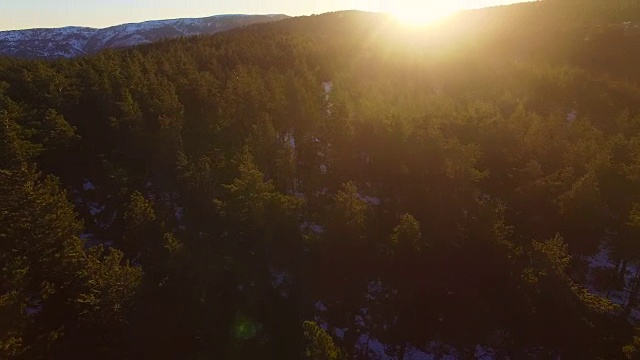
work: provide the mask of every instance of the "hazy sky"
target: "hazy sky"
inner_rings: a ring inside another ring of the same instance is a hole
[[[456,9],[481,7],[519,2],[515,0],[348,0],[227,0],[223,1],[217,0],[0,0],[0,30],[67,26],[71,25],[95,27],[100,28],[124,23],[158,19],[190,17],[201,17],[219,14],[270,14],[305,15],[339,10],[356,9],[380,12],[405,11],[409,9],[452,8]]]

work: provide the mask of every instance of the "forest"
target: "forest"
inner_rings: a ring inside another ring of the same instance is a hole
[[[0,359],[399,359],[640,359],[640,3],[622,0],[547,0],[462,12],[431,28],[408,28],[387,15],[353,11],[298,17],[207,36],[176,39],[72,59],[49,61],[0,58]]]

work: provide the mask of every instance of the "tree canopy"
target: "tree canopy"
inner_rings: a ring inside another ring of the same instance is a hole
[[[407,29],[385,15],[350,11],[287,19],[203,37],[182,38],[68,60],[32,61],[0,59],[0,358],[197,359],[405,359],[415,353],[462,358],[547,358],[606,359],[638,357],[640,308],[640,117],[640,10],[630,1],[543,1],[463,12],[432,29]]]

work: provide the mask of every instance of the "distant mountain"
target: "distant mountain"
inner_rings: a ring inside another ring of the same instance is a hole
[[[23,58],[37,58],[44,59],[67,58],[94,53],[104,49],[125,47],[154,42],[163,39],[185,36],[213,34],[219,32],[256,23],[270,22],[279,20],[289,17],[285,15],[219,15],[211,17],[150,21],[139,23],[125,24],[102,29],[98,29],[82,27],[68,27],[48,29],[37,29],[6,31],[0,31],[0,55]]]

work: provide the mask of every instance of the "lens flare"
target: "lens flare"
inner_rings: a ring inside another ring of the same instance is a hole
[[[405,2],[400,3],[390,10],[390,12],[393,16],[406,25],[417,26],[431,25],[440,21],[460,10],[454,1],[428,1],[424,2],[416,1]]]

